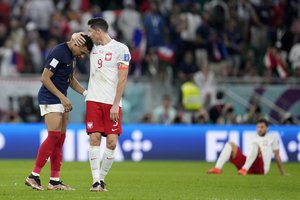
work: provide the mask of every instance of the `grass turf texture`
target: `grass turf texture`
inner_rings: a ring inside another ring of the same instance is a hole
[[[270,173],[265,176],[250,175],[248,176],[238,176],[235,168],[230,164],[226,164],[221,175],[206,175],[205,172],[214,164],[202,162],[163,162],[159,161],[134,163],[135,162],[128,162],[114,163],[111,171],[106,179],[108,192],[104,193],[93,193],[88,191],[91,185],[91,176],[89,163],[71,162],[64,162],[62,167],[61,178],[67,184],[75,188],[77,191],[35,191],[24,185],[24,181],[27,175],[31,172],[34,161],[12,160],[0,160],[0,199],[5,200],[9,199],[36,200],[58,199],[73,200],[80,199],[131,200],[141,200],[145,199],[154,200],[168,200],[189,199],[193,200],[200,199],[208,199],[212,200],[225,199],[253,199],[257,200],[270,199],[300,199],[300,180],[299,171],[300,167],[298,163],[288,163],[284,165],[286,170],[291,175],[284,177],[280,176],[279,172],[275,163],[272,164]],[[49,163],[47,163],[41,174],[42,185],[46,188],[49,180]]]

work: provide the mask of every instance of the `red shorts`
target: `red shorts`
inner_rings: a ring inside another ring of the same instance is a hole
[[[249,174],[264,174],[264,165],[263,160],[261,155],[258,155],[256,159],[248,171]],[[237,150],[236,156],[235,158],[231,158],[230,161],[231,162],[235,165],[238,170],[242,168],[246,161],[246,156],[243,155],[239,147]]]
[[[118,122],[115,122],[110,119],[110,110],[112,106],[112,105],[108,104],[90,101],[86,101],[86,130],[87,134],[97,132],[104,133],[104,135],[113,134],[121,134],[122,132],[122,128],[121,124],[122,120],[122,110],[120,106],[119,109],[119,117]]]

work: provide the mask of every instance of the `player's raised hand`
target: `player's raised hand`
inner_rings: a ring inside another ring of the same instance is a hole
[[[85,35],[85,33],[83,32],[79,32],[77,33],[73,33],[71,37],[71,38],[75,43],[77,46],[81,46],[84,45],[85,41],[84,37],[81,35]]]
[[[63,96],[60,100],[65,110],[65,112],[68,112],[72,110],[72,105],[70,101],[67,97]]]

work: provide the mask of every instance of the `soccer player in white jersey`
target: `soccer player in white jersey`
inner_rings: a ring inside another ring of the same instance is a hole
[[[89,158],[93,179],[93,184],[90,191],[107,191],[104,180],[112,165],[114,160],[114,153],[119,136],[122,132],[122,128],[121,124],[122,118],[122,97],[127,79],[130,58],[131,58],[129,50],[127,46],[111,38],[108,34],[108,23],[102,18],[95,18],[88,21],[89,28],[88,33],[93,41],[94,45],[90,55],[90,75],[88,87],[88,94],[86,98],[86,130],[90,138]],[[106,149],[105,149],[100,168],[100,150],[101,136],[106,137]],[[72,38],[79,44],[83,44],[84,40],[80,34],[73,34]]]
[[[285,176],[285,172],[279,153],[279,141],[277,135],[271,134],[267,134],[268,128],[268,121],[265,119],[259,119],[256,124],[257,135],[252,139],[250,153],[247,157],[243,155],[239,147],[235,144],[231,142],[226,143],[225,146],[220,155],[215,166],[207,171],[207,174],[221,174],[223,165],[229,160],[235,165],[238,170],[238,174],[244,175],[251,174],[257,174],[262,175],[267,174],[270,168],[271,161],[273,152],[281,175]]]

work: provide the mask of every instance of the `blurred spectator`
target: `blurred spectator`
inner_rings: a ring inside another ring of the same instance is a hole
[[[222,115],[218,121],[218,124],[229,124],[227,125],[233,124],[237,124],[237,117],[234,111],[234,110],[233,106],[229,104],[225,104],[224,109],[223,107]]]
[[[269,47],[264,57],[264,63],[266,67],[272,71],[272,75],[275,77],[283,79],[287,79],[288,77],[288,72],[287,65],[283,58],[282,58],[280,53],[278,49],[274,47]]]
[[[194,58],[193,51],[189,50],[187,51],[186,51],[184,55],[183,60],[178,66],[178,77],[181,82],[183,82],[187,81],[192,77],[194,73],[198,71],[199,69],[196,65],[194,61]]]
[[[300,77],[300,42],[292,46],[291,50],[289,54],[289,60],[292,66],[292,69],[296,77]]]
[[[255,124],[258,120],[263,118],[265,117],[260,106],[256,103],[252,104],[251,104],[247,110],[247,112],[245,116],[243,118],[243,123],[250,124]]]
[[[23,122],[40,122],[42,119],[38,111],[38,109],[36,105],[34,104],[34,100],[32,96],[26,95],[25,95],[18,98],[18,102],[20,110],[19,109],[19,114]]]
[[[294,125],[295,123],[293,117],[290,113],[285,113],[282,117],[282,118],[280,122],[281,124],[288,125]]]
[[[176,110],[176,114],[174,118],[173,124],[184,124],[189,123],[190,120],[186,118],[188,117],[185,115],[185,111],[184,110],[181,106],[177,106],[179,107]]]
[[[9,110],[5,112],[3,118],[2,116],[2,120],[0,122],[7,123],[19,123],[23,121],[21,119],[17,112],[12,110]]]
[[[42,0],[44,1],[36,0],[28,0],[25,7],[25,11],[27,16],[30,21],[34,23],[37,27],[37,29],[41,37],[45,39],[48,39],[49,35],[49,31],[51,20],[51,16],[55,10],[55,9],[53,1],[49,0]]]
[[[228,51],[223,40],[218,35],[218,33],[214,30],[210,30],[210,31],[207,43],[207,47],[208,57],[211,64],[210,66],[216,76],[220,77],[221,76],[226,76],[227,74],[225,73],[227,69],[226,70],[228,63],[225,61],[227,60],[229,56]]]
[[[7,29],[5,25],[0,23],[0,46],[1,48],[4,44],[6,39],[7,39],[7,35],[8,33]]]
[[[162,98],[162,104],[154,109],[153,114],[153,120],[155,123],[164,124],[171,124],[174,120],[176,113],[176,109],[172,106],[172,102],[170,96],[168,95],[164,95]]]
[[[223,32],[226,20],[228,20],[229,16],[229,12],[228,5],[222,0],[211,0],[213,1],[209,1],[204,5],[204,9],[208,11],[212,17],[212,24],[214,25],[215,29],[221,32]]]
[[[165,35],[164,37],[165,31],[165,27],[166,23],[163,17],[160,13],[158,9],[158,3],[155,1],[151,1],[151,10],[147,13],[145,15],[143,19],[143,24],[146,32],[147,44],[147,48],[156,47],[163,45],[164,45],[164,43]]]
[[[190,112],[194,112],[198,111],[202,108],[201,99],[201,93],[200,89],[195,83],[193,77],[189,77],[189,79],[181,85],[180,94],[179,100],[180,104],[185,111]]]
[[[43,56],[40,44],[40,37],[38,32],[37,31],[36,26],[37,25],[32,22],[31,22],[26,25],[26,27],[27,33],[25,43],[24,45],[26,50],[25,49],[27,56],[26,54],[27,59],[30,58],[30,60],[27,60],[26,66],[27,68],[25,72],[30,73],[39,73],[41,72],[43,68],[42,63],[43,65]]]
[[[204,109],[202,109],[200,110],[193,115],[192,119],[192,123],[195,124],[205,124],[209,123],[209,116],[206,110]]]
[[[9,3],[9,1],[7,0],[0,0],[0,24],[4,24],[7,29],[9,25],[10,12],[11,10]]]
[[[118,18],[117,25],[120,32],[121,32],[124,39],[124,42],[131,47],[134,47],[133,39],[134,33],[136,29],[142,30],[141,15],[140,13],[135,10],[135,4],[134,0],[123,0],[124,9],[122,11],[119,17]]]
[[[210,120],[212,123],[216,123],[220,122],[220,118],[222,117],[224,106],[226,105],[224,101],[224,92],[222,91],[217,91],[216,96],[216,100],[215,104],[212,105],[209,110],[209,114]]]
[[[0,122],[7,123],[15,123],[22,122],[22,121],[18,113],[18,112],[15,111],[14,104],[14,99],[12,97],[8,97],[9,103],[8,110],[4,111],[4,112],[0,110]]]
[[[145,113],[142,117],[140,121],[140,123],[150,124],[153,123],[153,116],[151,112],[146,112],[148,113]]]
[[[3,47],[0,47],[0,76],[17,76],[19,73],[17,66],[18,65],[14,62],[13,61],[14,59],[12,58],[16,57],[16,53],[13,49],[13,40],[9,38],[5,41],[5,43]]]
[[[187,6],[188,10],[186,13],[182,13],[180,16],[183,23],[183,30],[180,31],[181,38],[184,43],[184,50],[189,50],[187,49],[194,50],[195,48],[196,32],[197,28],[201,25],[201,17],[199,14],[200,9],[200,5],[198,3],[192,2],[194,3],[191,3]]]
[[[215,77],[213,72],[209,70],[209,63],[205,63],[207,64],[203,64],[200,71],[196,72],[194,75],[194,80],[197,86],[200,88],[201,92],[201,103],[203,106],[203,108],[208,109],[210,108],[211,104],[215,103],[215,99],[217,87]]]

